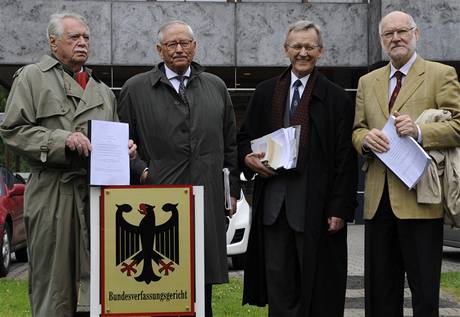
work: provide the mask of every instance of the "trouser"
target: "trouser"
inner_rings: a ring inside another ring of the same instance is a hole
[[[61,183],[58,178],[39,177],[44,176],[37,173],[32,175],[28,185],[28,192],[26,196],[25,220],[29,257],[29,293],[32,315],[38,317],[58,316],[62,317],[73,316],[77,308],[77,298],[80,285],[79,280],[83,270],[89,269],[89,250],[83,246],[79,210],[80,204],[76,205],[75,191],[76,185],[81,182],[81,186],[86,186],[85,177],[68,183]],[[46,200],[38,194],[44,188],[53,188]],[[87,272],[83,275],[88,276]]]
[[[366,317],[403,317],[404,292],[405,274],[412,294],[413,317],[438,317],[441,262],[442,258],[443,224],[441,219],[398,219],[392,211],[389,199],[387,186],[385,185],[384,192],[376,214],[373,219],[365,221],[365,303]]]
[[[267,291],[269,310],[269,317],[276,317],[297,316],[301,305],[301,276],[303,257],[303,233],[294,231],[288,224],[284,208],[283,207],[277,219],[273,225],[264,226],[264,243]]]

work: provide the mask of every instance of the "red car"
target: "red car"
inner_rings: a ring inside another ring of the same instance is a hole
[[[7,276],[11,261],[11,253],[15,251],[16,260],[23,262],[27,261],[26,236],[23,215],[24,195],[25,183],[24,179],[19,175],[15,175],[5,167],[0,166],[0,251],[0,277]]]

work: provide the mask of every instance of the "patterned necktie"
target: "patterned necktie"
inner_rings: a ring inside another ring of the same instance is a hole
[[[186,105],[188,105],[187,97],[186,96],[184,80],[185,80],[185,76],[177,76],[176,78],[178,79],[180,83],[179,86],[179,91],[178,91],[181,98]]]
[[[76,80],[78,83],[83,89],[83,91],[86,87],[87,82],[89,77],[87,72],[83,71],[79,71],[81,72],[76,73]]]
[[[290,111],[290,117],[291,119],[294,114],[296,109],[300,101],[300,95],[298,87],[299,88],[302,84],[300,80],[298,79],[294,82],[293,87],[294,85],[294,91],[291,104]]]
[[[389,112],[391,113],[392,108],[397,97],[401,88],[402,78],[404,75],[402,72],[398,71],[397,70],[394,74],[394,78],[395,76],[397,80],[397,83],[391,95],[389,103]]]

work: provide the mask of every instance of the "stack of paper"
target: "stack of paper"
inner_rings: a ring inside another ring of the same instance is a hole
[[[251,148],[253,152],[262,152],[266,154],[261,161],[268,166],[276,170],[281,168],[288,169],[296,168],[297,161],[301,126],[297,125],[286,128],[282,128],[260,138],[251,141]]]
[[[400,180],[411,190],[420,180],[428,166],[430,161],[430,157],[418,143],[411,137],[402,137],[398,136],[395,126],[395,116],[390,116],[388,121],[382,130],[389,140],[390,149],[386,152],[382,153],[375,152],[375,154]]]

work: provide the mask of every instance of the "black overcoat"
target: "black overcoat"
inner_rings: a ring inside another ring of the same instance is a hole
[[[351,135],[354,113],[354,105],[345,91],[330,81],[323,74],[318,74],[309,105],[309,124],[308,141],[306,157],[298,176],[292,174],[292,181],[297,182],[296,187],[306,201],[304,235],[305,239],[304,276],[302,283],[304,306],[302,316],[343,316],[347,271],[347,258],[346,227],[335,234],[328,233],[327,217],[333,216],[352,221],[356,204],[357,170],[356,154],[352,146]],[[257,175],[254,184],[253,216],[245,269],[243,303],[264,306],[267,302],[263,244],[262,216],[265,180]],[[249,106],[244,123],[238,135],[238,152],[240,165],[246,176],[250,178],[254,173],[244,165],[244,157],[251,152],[250,141],[276,130],[272,125],[272,99],[279,76],[268,80],[258,85]]]

